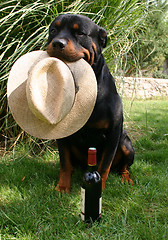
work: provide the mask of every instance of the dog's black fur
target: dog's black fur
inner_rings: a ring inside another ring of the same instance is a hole
[[[58,190],[68,192],[70,191],[71,177],[74,167],[77,164],[83,167],[87,167],[87,153],[89,147],[95,147],[97,151],[98,170],[102,177],[102,187],[105,188],[105,185],[110,169],[113,168],[117,169],[121,174],[126,182],[133,184],[128,171],[134,159],[134,151],[130,139],[127,134],[123,129],[123,113],[121,100],[117,92],[114,79],[110,73],[102,54],[102,49],[106,46],[107,40],[107,35],[105,30],[97,25],[88,18],[82,15],[77,15],[65,14],[57,17],[51,24],[49,30],[49,34],[47,50],[48,54],[52,57],[56,57],[64,61],[64,60],[72,62],[83,58],[91,65],[96,76],[98,88],[97,99],[93,112],[88,121],[79,131],[68,137],[57,140],[60,157],[60,178],[57,186]]]

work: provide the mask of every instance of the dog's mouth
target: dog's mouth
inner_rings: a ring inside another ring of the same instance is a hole
[[[94,61],[95,62],[97,50],[96,45],[93,41],[92,43],[92,47],[90,52],[88,49],[84,48],[83,49],[84,57],[83,58],[91,65],[93,65]]]
[[[57,42],[59,43],[57,44],[52,41],[47,47],[47,51],[50,57],[54,57],[58,58],[63,61],[73,62],[78,60],[82,58],[86,61],[91,65],[94,63],[96,52],[96,45],[93,43],[91,51],[85,48],[76,49],[71,41],[66,41],[66,45],[62,40]]]
[[[94,62],[94,52],[90,52],[90,51],[84,48],[82,50],[84,55],[83,58],[83,59],[89,63],[91,66]]]

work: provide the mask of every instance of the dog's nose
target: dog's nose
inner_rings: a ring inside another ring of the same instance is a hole
[[[62,50],[66,47],[67,43],[67,40],[65,39],[55,39],[54,41],[53,39],[52,45],[54,49],[57,48],[60,50]]]

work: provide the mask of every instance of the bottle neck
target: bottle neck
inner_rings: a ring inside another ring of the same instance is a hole
[[[95,171],[96,171],[96,167],[97,163],[96,154],[97,152],[95,148],[89,148],[88,153],[88,170],[92,172]]]
[[[91,165],[93,166],[89,165],[88,166],[88,172],[93,172],[97,170],[97,165]]]

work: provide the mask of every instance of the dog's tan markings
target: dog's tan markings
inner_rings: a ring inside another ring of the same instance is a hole
[[[52,45],[52,41],[47,47],[47,54],[48,52],[49,56],[53,56],[52,55],[53,51],[52,53],[53,50]]]
[[[89,50],[88,50],[84,48],[83,48],[79,51],[79,55],[83,54],[83,56],[87,56],[87,60],[89,63],[90,59],[90,54]]]
[[[103,35],[104,38],[108,37],[107,36],[106,32],[104,32]]]
[[[91,66],[94,62],[94,53],[92,51],[90,55],[91,57],[90,58],[90,62],[89,62]]]
[[[73,26],[74,31],[75,30],[78,30],[79,28],[79,26],[76,22]]]
[[[132,180],[133,179],[130,179],[129,175],[129,171],[127,169],[127,165],[125,165],[121,171],[122,182],[125,183],[126,183],[133,186],[134,184]]]
[[[72,54],[70,53],[74,54],[76,52],[75,47],[72,41],[70,40],[69,39],[66,47],[65,50],[67,52],[67,56],[70,55]]]
[[[122,145],[121,148],[125,156],[127,156],[131,153],[130,152],[126,147],[125,145]]]
[[[92,41],[92,46],[96,54],[97,51],[97,48],[95,43],[93,42]]]
[[[112,162],[110,164],[106,170],[105,172],[101,173],[101,171],[102,167],[106,152],[106,150],[105,150],[102,155],[102,157],[100,163],[98,167],[98,171],[101,175],[102,181],[102,189],[104,190],[105,189],[106,181],[108,177]]]
[[[56,57],[60,59],[69,61],[71,62],[76,61],[80,59],[85,57],[87,58],[86,60],[91,64],[92,61],[91,56],[89,50],[88,50],[84,48],[79,49],[81,50],[76,49],[72,41],[69,40],[66,46],[63,51],[55,50],[53,49],[52,42],[47,46],[47,53],[48,53],[50,57]]]
[[[100,121],[88,124],[88,127],[102,129],[108,129],[109,125],[109,121],[107,120],[100,120]]]
[[[97,48],[95,43],[93,41],[92,44],[92,48],[93,50],[90,54],[91,56],[90,60],[91,58],[90,63],[92,65],[94,63],[95,55],[97,52]]]
[[[70,193],[71,180],[71,176],[73,171],[74,170],[70,160],[70,154],[68,149],[66,147],[65,150],[65,166],[63,169],[60,165],[60,176],[58,185],[56,186],[56,190],[60,191],[61,192]]]
[[[58,28],[61,24],[61,22],[60,21],[56,21],[56,25]]]
[[[75,47],[72,41],[69,40],[67,45],[63,52],[63,53],[65,57],[65,59],[69,60],[70,61],[74,61],[79,60],[79,59],[84,57],[84,53],[80,50],[78,51]]]
[[[98,168],[98,172],[101,174],[102,182],[102,188],[104,191],[106,183],[109,173],[111,166],[112,163],[110,164],[108,168],[107,168],[105,172],[101,173],[101,168],[104,160],[105,152],[104,152],[102,156],[102,159]]]

